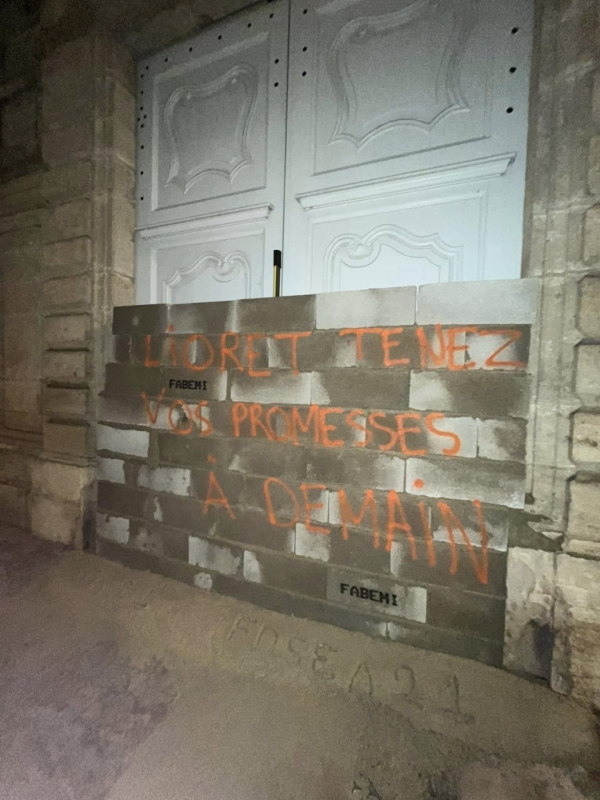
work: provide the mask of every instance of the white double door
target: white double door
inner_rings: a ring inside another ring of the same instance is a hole
[[[139,64],[136,265],[137,302],[200,302],[272,295],[274,251],[282,251],[282,294],[292,294],[520,276],[532,13],[530,0],[309,0],[277,0],[208,28],[198,36]]]

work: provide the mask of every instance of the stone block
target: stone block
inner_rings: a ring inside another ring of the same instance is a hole
[[[264,333],[286,331],[313,331],[315,324],[315,295],[288,296],[288,297],[251,299],[238,301],[237,305],[234,330],[245,333],[260,332]]]
[[[4,290],[5,310],[6,318],[21,315],[32,317],[32,311],[37,311],[39,304],[39,284],[33,281],[17,280],[4,283]]]
[[[534,322],[538,308],[541,283],[536,279],[509,280],[430,284],[419,287],[416,320],[418,325],[436,324],[475,325],[508,325],[517,324],[528,325]]]
[[[112,273],[110,278],[111,288],[111,296],[112,302],[115,307],[125,307],[129,306],[134,302],[135,296],[134,284],[132,277]]]
[[[427,623],[437,628],[447,629],[478,637],[482,639],[495,641],[501,643],[503,639],[505,616],[505,600],[501,598],[480,595],[458,591],[454,591],[445,587],[428,587],[427,610]]]
[[[240,573],[242,564],[243,554],[239,548],[221,546],[209,541],[195,537],[189,537],[189,563],[226,575],[236,575]]]
[[[588,164],[587,183],[590,194],[595,195],[600,195],[600,136],[593,136],[589,141]]]
[[[145,431],[109,427],[100,423],[97,427],[97,449],[100,451],[109,451],[142,458],[146,458],[148,454],[149,442],[149,433]]]
[[[20,92],[4,102],[2,110],[0,132],[3,147],[14,149],[22,156],[36,154],[38,147],[37,124],[37,108],[38,100],[36,91]]]
[[[327,569],[325,565],[315,560],[303,559],[272,553],[263,552],[254,554],[257,563],[253,567],[253,574],[255,578],[260,578],[262,583],[273,588],[310,597],[325,599],[327,578]]]
[[[58,205],[91,194],[93,187],[93,171],[91,161],[79,161],[58,166],[45,172],[43,178],[43,194],[46,201],[49,205]]]
[[[401,287],[397,288],[375,289],[363,291],[324,293],[316,297],[316,329],[364,328],[388,326],[395,327],[415,324],[416,287]]]
[[[61,240],[92,236],[92,208],[91,201],[87,198],[82,198],[53,207],[46,216],[44,224],[44,242],[56,242]]]
[[[583,257],[586,264],[595,264],[600,257],[600,204],[596,204],[590,208],[585,212],[584,219]]]
[[[549,680],[551,668],[553,643],[553,617],[555,586],[555,553],[514,547],[508,553],[505,646],[504,665],[509,669],[533,675]]]
[[[596,708],[600,708],[600,638],[598,634],[600,613],[600,562],[571,556],[566,554],[558,554],[557,559],[556,584],[557,588],[554,618],[555,628],[555,646],[552,670],[552,688],[562,693],[569,693],[577,699]]]
[[[11,283],[20,281],[27,282],[37,281],[41,271],[41,263],[40,248],[35,246],[26,246],[3,251],[3,279],[5,283]],[[2,246],[2,241],[0,238],[0,246]]]
[[[350,407],[384,409],[399,409],[406,408],[408,402],[410,374],[408,370],[402,369],[395,370],[389,369],[363,371],[356,370],[333,369],[318,373],[313,373],[310,403],[346,408]]]
[[[40,319],[32,314],[10,314],[4,318],[4,376],[7,380],[28,381],[39,379],[40,375],[41,350],[40,343]]]
[[[91,239],[87,237],[79,237],[65,241],[54,242],[43,246],[43,253],[44,275],[48,279],[73,276],[81,274],[91,268]]]
[[[385,578],[366,577],[359,573],[331,568],[328,573],[327,584],[327,601],[350,608],[362,613],[371,613],[402,618],[424,623],[427,615],[427,589],[416,586],[406,587]]]
[[[164,492],[184,496],[189,496],[191,481],[191,475],[189,470],[172,467],[159,467],[155,469],[151,469],[145,465],[142,465],[138,473],[137,483],[139,487],[153,490],[159,492]]]
[[[600,483],[573,481],[570,485],[570,502],[567,532],[570,539],[580,540],[592,542],[600,542]]]
[[[31,482],[32,490],[35,494],[48,496],[63,500],[74,502],[80,502],[85,491],[94,480],[94,472],[89,468],[47,461],[33,462],[31,469]]]
[[[69,383],[70,382],[80,383],[85,380],[88,373],[89,366],[88,361],[89,357],[87,351],[47,351],[44,353],[43,370],[43,377],[49,381]]]
[[[36,415],[40,415],[40,402],[41,390],[40,381],[13,381],[7,380],[4,386],[4,406],[6,411],[20,411]]]
[[[595,413],[579,411],[574,414],[573,422],[572,456],[575,461],[587,462],[595,464],[600,463],[600,413]]]
[[[87,414],[88,390],[81,388],[64,388],[46,387],[43,394],[44,400],[44,410],[47,415],[53,417],[82,417]]]
[[[600,404],[600,344],[590,344],[588,345],[578,345],[577,353],[576,391],[584,403],[588,405],[596,405]]]
[[[67,163],[91,158],[93,150],[93,125],[91,121],[82,121],[64,128],[48,130],[43,133],[42,140],[42,154],[44,163],[52,169],[62,166]]]
[[[99,510],[104,511],[115,516],[123,516],[144,519],[147,496],[146,492],[118,484],[101,481],[98,481],[98,488],[97,501]]]
[[[527,418],[529,407],[528,377],[524,375],[508,374],[501,372],[466,371],[462,372],[418,371],[413,370],[411,374],[410,387],[410,408],[415,409],[465,414],[474,417],[492,418],[505,416]]]
[[[97,466],[97,479],[100,481],[105,481],[113,483],[125,484],[125,475],[124,464],[125,462],[119,459],[105,458],[99,458]]]
[[[469,500],[479,500],[480,502],[504,505],[510,508],[523,508],[525,492],[525,467],[521,464],[477,460],[449,459],[411,459],[407,461],[406,478],[406,491],[412,494],[432,497]]]
[[[310,448],[307,452],[307,464],[306,475],[308,480],[317,483],[342,486],[352,485],[376,489],[404,491],[405,460],[399,457],[365,449],[323,448]]]
[[[316,533],[311,531],[302,523],[297,523],[295,531],[295,542],[293,551],[296,555],[325,562],[329,561],[330,555],[330,547],[331,541],[329,536],[321,533]]]
[[[0,484],[0,512],[2,520],[6,523],[21,528],[29,528],[29,520],[27,504],[27,491],[21,486],[16,486],[5,484]]]
[[[47,311],[54,311],[60,309],[71,310],[86,310],[90,307],[92,298],[92,288],[90,275],[83,275],[76,277],[60,278],[45,282],[43,288],[43,300]]]
[[[118,544],[125,545],[129,542],[130,528],[130,520],[122,517],[115,517],[105,514],[97,513],[96,518],[96,534],[102,539],[114,542]]]
[[[82,542],[83,520],[83,510],[81,502],[72,502],[43,495],[37,495],[32,493],[29,498],[29,508],[31,520],[31,529],[34,535],[47,540],[73,546],[80,547]]]
[[[600,338],[600,276],[590,276],[583,279],[579,284],[580,292],[580,303],[578,319],[578,327],[584,337],[589,338]]]
[[[478,454],[480,458],[505,461],[525,462],[526,438],[526,422],[519,420],[478,420]]]
[[[269,377],[259,378],[252,377],[246,374],[234,373],[231,379],[231,399],[236,402],[251,402],[265,404],[284,404],[307,405],[311,403],[311,373],[304,373],[290,376],[288,369],[287,370],[273,371]]]
[[[44,422],[43,431],[44,451],[51,453],[81,457],[90,455],[92,444],[90,427],[84,423],[48,420]]]
[[[47,349],[57,350],[67,348],[84,348],[89,344],[91,329],[91,319],[89,315],[69,315],[45,317],[44,322],[44,343]]]

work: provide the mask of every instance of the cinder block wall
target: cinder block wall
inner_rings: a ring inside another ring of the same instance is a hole
[[[114,310],[114,363],[108,363],[99,416],[97,552],[131,565],[156,570],[199,586],[285,612],[396,640],[502,665],[508,547],[526,539],[525,488],[526,424],[529,412],[528,342],[538,306],[539,280],[526,280],[396,289],[178,306],[144,306]]]

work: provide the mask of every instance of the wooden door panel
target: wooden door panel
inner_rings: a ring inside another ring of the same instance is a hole
[[[255,251],[246,268],[253,272],[243,291],[271,293],[272,251],[282,247],[286,93],[287,87],[288,0],[278,0],[205,29],[198,36],[139,63],[137,219],[137,299],[162,296],[163,288],[148,283],[160,277],[145,261],[149,249],[143,242],[160,236],[171,237],[178,231],[169,226],[184,224],[181,233],[238,224],[232,215],[253,218],[255,208],[266,209],[261,237],[260,258]],[[192,302],[181,294],[199,291],[200,272],[183,280],[173,260],[165,259],[179,279],[177,291],[172,292],[173,302]],[[216,299],[232,299],[231,292],[238,296],[242,283],[234,281],[202,281],[211,294],[219,284],[224,294]],[[163,256],[169,249],[159,249]]]

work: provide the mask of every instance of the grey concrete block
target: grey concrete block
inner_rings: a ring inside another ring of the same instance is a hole
[[[516,514],[521,518],[521,512],[510,512],[506,507],[482,506],[488,549],[503,552],[507,551],[510,536],[515,527]],[[482,539],[479,519],[475,507],[472,502],[464,502],[452,500],[449,504],[453,512],[462,525],[470,543],[475,548],[480,548],[482,544]],[[447,528],[436,502],[427,503],[431,510],[430,527],[434,541],[449,543]],[[460,544],[465,544],[461,533],[454,532],[455,540]],[[416,536],[421,526],[417,528],[413,527]]]
[[[146,500],[147,496],[145,492],[118,484],[110,483],[103,481],[98,481],[98,494],[97,501],[99,510],[106,512],[115,516],[121,516],[132,517],[140,519],[144,519]]]
[[[231,330],[245,332],[313,331],[315,325],[315,295],[301,295],[295,296],[241,300],[237,302],[235,325]]]
[[[284,480],[303,480],[306,475],[306,452],[304,448],[275,442],[250,440],[246,439],[241,441],[230,441],[232,456],[228,466],[230,470],[248,474],[259,475],[267,477],[274,475]]]
[[[410,544],[406,537],[394,541],[390,555],[390,571],[397,579],[421,585],[434,585],[447,586],[454,589],[501,597],[506,596],[506,570],[507,554],[491,550],[487,551],[487,582],[482,582],[484,559],[482,550],[472,550],[477,560],[477,570],[473,564],[469,550],[462,542],[461,534],[455,531],[455,547],[447,542],[433,541],[434,564],[430,564],[427,544],[424,539],[415,539],[417,557],[413,560]]]
[[[226,575],[234,575],[239,574],[241,567],[243,554],[238,548],[221,546],[207,540],[196,537],[189,537],[189,563]]]
[[[164,305],[146,305],[115,307],[113,311],[113,335],[145,335],[149,334],[164,335],[168,326],[168,307]]]
[[[160,496],[151,495],[146,506],[146,518],[149,523],[159,523],[174,529],[178,529],[209,536],[213,528],[216,515],[213,508],[208,508],[205,515],[203,503],[197,499],[164,494]]]
[[[266,511],[245,509],[235,519],[231,519],[227,514],[213,514],[210,526],[210,533],[220,540],[227,540],[246,547],[257,547],[287,553],[294,553],[295,529],[293,525],[288,528],[276,528],[270,524]]]
[[[336,485],[344,486],[353,485],[375,489],[393,489],[400,492],[404,489],[405,460],[399,457],[359,448],[352,449],[340,448],[310,448],[307,452],[307,478],[314,482],[324,483],[329,486]]]
[[[158,397],[162,388],[161,373],[159,369],[147,368],[125,364],[109,363],[106,367],[105,389],[108,395],[136,395],[140,398],[141,392],[145,392],[148,397]]]
[[[478,454],[480,458],[521,462],[525,462],[526,438],[526,422],[521,420],[478,420]]]
[[[334,369],[313,374],[311,393],[311,402],[320,405],[328,405],[345,408],[354,407],[361,408],[398,409],[407,408],[410,376],[409,370],[399,369],[370,370],[366,373],[358,369]]]
[[[178,334],[193,334],[198,333],[207,334],[220,334],[226,331],[235,331],[235,324],[236,302],[213,302],[211,303],[179,304],[168,307],[168,324],[173,326],[173,333]]]
[[[447,628],[467,634],[471,634],[484,639],[502,643],[504,636],[504,627],[506,602],[504,598],[492,597],[452,590],[447,588],[439,587],[429,587],[428,595],[427,622],[431,625],[440,628]]]
[[[419,287],[416,318],[417,324],[445,324],[468,325],[478,324],[487,325],[533,324],[538,310],[541,283],[537,278],[528,279],[430,284]]]
[[[355,572],[330,568],[327,581],[327,600],[333,603],[343,605],[362,613],[374,613],[403,618],[423,623],[426,621],[427,609],[427,590],[422,587],[406,587],[384,578],[367,577]]]
[[[340,337],[339,331],[313,331],[309,337],[299,338],[296,342],[296,362],[298,370],[303,371],[319,370],[334,367],[352,367],[357,365],[356,354],[356,345],[351,336]],[[290,338],[277,338],[270,336],[268,342],[268,366],[272,368],[292,369],[293,361],[293,343]]]
[[[146,488],[158,492],[164,492],[188,497],[191,483],[191,475],[189,470],[173,467],[159,467],[155,469],[151,469],[144,463],[139,470],[137,480],[137,485],[141,488]]]
[[[204,400],[225,400],[227,393],[227,373],[215,368],[211,368],[200,371],[178,368],[163,368],[160,372],[162,386],[165,390],[165,398],[180,398],[189,402],[199,403]],[[146,369],[145,372],[155,372],[155,369]]]
[[[408,459],[406,474],[406,492],[413,494],[431,497],[470,500],[478,500],[482,502],[503,505],[513,508],[523,508],[525,492],[525,465],[512,462],[498,462],[477,460],[449,459]]]
[[[100,451],[109,451],[143,458],[147,457],[149,444],[149,433],[146,431],[141,431],[129,429],[115,428],[104,425],[97,425],[97,449]]]
[[[513,371],[526,368],[529,360],[530,340],[530,326],[511,326],[509,327],[479,328],[477,333],[465,333],[466,361],[475,363],[477,369],[487,369]]]
[[[318,295],[316,301],[316,325],[317,329],[346,328],[354,328],[413,325],[415,320],[415,309],[416,287],[401,287],[399,288],[377,289],[362,291],[327,293]]]
[[[192,495],[204,503],[208,500],[207,507],[213,507],[217,509],[219,514],[228,514],[227,509],[224,503],[211,503],[210,500],[215,498],[222,499],[224,495],[230,508],[234,509],[242,503],[242,498],[246,482],[246,478],[244,474],[225,470],[221,464],[215,464],[215,469],[210,471],[206,470],[192,470]],[[263,483],[263,479],[257,478],[253,480]],[[260,509],[264,510],[264,500]],[[239,512],[236,511],[235,516],[237,517]]]
[[[380,516],[383,534],[380,538],[379,548],[374,548],[374,541],[373,532],[367,529],[368,517],[365,523],[365,529],[350,528],[348,539],[343,538],[341,528],[335,527],[329,536],[330,544],[330,563],[343,567],[358,570],[362,573],[370,573],[378,575],[390,576],[390,554],[385,548],[385,520],[383,508]],[[353,508],[360,508],[353,502]]]
[[[325,562],[329,562],[331,540],[329,535],[311,531],[302,523],[296,523],[294,553],[299,556],[313,559]]]
[[[116,517],[101,513],[96,514],[96,533],[100,538],[120,544],[124,545],[128,543],[129,537],[130,520],[123,517]]]
[[[236,402],[240,402],[306,405],[310,404],[311,384],[311,373],[301,373],[297,375],[290,375],[289,370],[281,370],[277,372],[273,371],[270,377],[258,378],[252,377],[246,374],[234,373],[231,380],[231,399]]]
[[[125,483],[124,463],[121,459],[103,458],[98,458],[97,475],[97,479],[99,480],[123,484]]]
[[[325,565],[316,561],[297,558],[271,553],[262,552],[255,554],[256,567],[253,575],[260,574],[261,580],[257,581],[271,587],[310,597],[325,599],[327,579],[327,569]]]
[[[211,464],[220,469],[227,469],[232,456],[231,444],[232,440],[216,437],[201,437],[192,434],[184,436],[171,433],[159,433],[158,439],[159,463],[167,464],[191,466],[201,470],[211,468]]]
[[[480,371],[449,372],[433,371],[416,371],[412,370],[410,382],[410,408],[420,410],[439,411],[485,418],[506,416],[527,418],[529,407],[529,383],[528,376],[521,374],[508,374],[504,372]]]
[[[122,564],[128,568],[152,572],[194,586],[194,580],[198,572],[198,567],[184,562],[169,558],[157,556],[139,549],[135,549],[131,546],[125,547],[109,541],[99,539],[96,543],[96,554]]]

